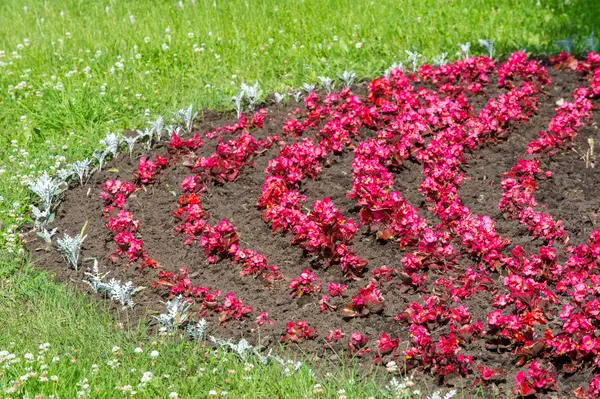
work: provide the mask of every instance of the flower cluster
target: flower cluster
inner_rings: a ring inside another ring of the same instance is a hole
[[[318,334],[317,330],[311,327],[304,321],[297,321],[295,322],[290,322],[286,324],[286,330],[284,335],[282,336],[281,341],[282,343],[293,342],[301,342],[305,340],[310,340],[315,338]]]
[[[156,154],[156,161],[154,162],[144,157],[140,158],[138,167],[137,171],[134,175],[135,180],[143,184],[150,184],[156,182],[156,175],[163,169],[167,168],[167,159],[160,156],[161,155]]]
[[[322,284],[322,282],[318,281],[316,276],[309,270],[303,270],[298,277],[292,280],[289,285],[289,288],[292,292],[292,297],[301,297],[302,295],[307,294],[319,292]]]

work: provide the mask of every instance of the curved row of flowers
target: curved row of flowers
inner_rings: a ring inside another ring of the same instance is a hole
[[[554,244],[566,244],[566,232],[552,216],[535,211],[535,178],[551,176],[551,172],[542,173],[539,157],[567,147],[594,109],[591,99],[600,96],[600,56],[591,52],[578,69],[591,83],[574,91],[574,101],[559,106],[546,131],[528,145],[528,159],[520,159],[502,181],[504,195],[499,205],[507,216],[528,227],[532,237],[544,241],[537,254],[527,254],[517,245],[510,255],[504,253],[510,242],[496,231],[491,217],[474,215],[460,198],[459,189],[465,177],[460,167],[467,162],[465,155],[485,145],[492,145],[509,135],[509,126],[526,122],[537,110],[539,96],[551,82],[546,69],[519,51],[498,67],[487,57],[471,57],[438,68],[426,64],[409,76],[397,68],[370,83],[368,95],[362,100],[348,88],[327,94],[322,100],[314,91],[305,98],[305,113],[284,123],[281,136],[255,140],[250,131],[262,128],[267,110],[260,110],[251,117],[240,114],[238,123],[205,133],[205,140],[219,139],[215,152],[208,158],[195,156],[204,139],[193,130],[191,109],[183,118],[187,140],[177,131],[172,133],[167,152],[152,159],[142,158],[131,182],[107,181],[102,187],[108,229],[112,232],[117,250],[110,257],[157,271],[155,286],[168,289],[170,313],[159,320],[170,327],[187,324],[191,332],[204,327],[186,318],[190,304],[197,303],[201,315],[216,311],[222,324],[247,317],[255,310],[230,291],[221,303],[219,290],[193,285],[185,268],[176,273],[161,270],[136,234],[140,222],[123,208],[128,196],[141,186],[157,183],[163,170],[177,165],[189,165],[192,174],[181,182],[182,192],[174,216],[181,221],[176,230],[185,237],[185,245],[200,245],[211,263],[227,258],[240,267],[240,275],[259,277],[271,284],[286,279],[292,297],[318,295],[325,283],[329,295],[320,295],[319,309],[345,318],[366,317],[383,311],[385,303],[380,287],[390,280],[424,294],[422,304],[414,301],[394,319],[408,324],[412,343],[402,352],[398,340],[382,332],[373,346],[366,335],[355,330],[348,339],[342,329],[332,329],[324,339],[329,343],[346,339],[348,350],[360,356],[372,356],[376,362],[392,362],[429,371],[438,376],[478,373],[477,383],[486,384],[502,378],[503,371],[489,368],[461,352],[463,345],[477,340],[511,349],[517,366],[528,366],[516,375],[515,393],[525,396],[556,388],[556,365],[567,375],[600,362],[600,338],[594,336],[600,317],[596,289],[600,256],[600,232],[593,231],[588,242],[565,248],[570,257],[560,266]],[[347,285],[322,281],[310,270],[302,270],[298,276],[284,276],[263,255],[252,249],[242,249],[236,228],[226,219],[212,226],[202,205],[202,195],[213,185],[235,181],[254,157],[276,144],[280,147],[279,155],[268,162],[265,184],[257,205],[273,231],[293,236],[291,242],[309,253],[321,267],[339,267],[346,281],[370,280],[339,309],[332,297],[344,301]],[[303,207],[307,199],[299,191],[304,180],[317,178],[331,155],[354,151],[352,191],[347,194],[360,208],[360,221],[345,217],[328,197],[315,201],[310,211]],[[361,225],[367,226],[381,240],[396,242],[406,251],[397,268],[380,267],[366,274],[365,262],[351,245]],[[393,172],[409,159],[423,166],[423,181],[418,188],[440,223],[431,226],[393,186]],[[46,178],[47,187],[33,187],[42,199],[43,208],[35,210],[41,231],[49,238],[53,234],[46,229],[53,205],[61,189],[54,179]],[[466,95],[482,93],[494,73],[503,92],[475,115]],[[303,320],[289,321],[280,341],[302,342],[320,334]],[[457,264],[460,254],[478,260],[457,278],[440,278],[433,282],[434,293],[426,280],[429,268],[458,271]],[[474,320],[468,307],[457,304],[482,291],[492,296],[486,320]],[[86,236],[64,237],[57,244],[73,266],[77,267],[78,243]],[[578,397],[600,396],[600,373],[587,386],[576,389]],[[535,331],[548,323],[552,310],[560,307],[561,331],[546,329],[542,335]],[[146,134],[150,142],[160,140],[163,129],[159,120]],[[101,163],[108,153],[115,155],[119,143],[106,139],[106,150],[97,156]],[[260,312],[256,319],[257,329],[271,322],[268,313]],[[498,288],[492,277],[501,269],[510,272]],[[438,90],[416,89],[415,82],[432,84]],[[360,140],[362,130],[376,132],[376,137]],[[219,137],[224,131],[236,137],[224,143]],[[434,340],[432,331],[445,331]],[[313,132],[315,140],[301,137]],[[78,173],[82,184],[87,175]]]

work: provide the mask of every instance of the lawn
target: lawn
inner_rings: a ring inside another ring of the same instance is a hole
[[[449,59],[456,59],[460,43],[471,42],[471,53],[486,53],[478,44],[479,39],[494,39],[494,58],[522,48],[536,55],[558,52],[557,40],[573,39],[573,53],[581,50],[593,28],[599,28],[597,1],[420,1],[384,2],[358,1],[163,1],[158,4],[142,1],[54,2],[5,0],[0,6],[0,146],[5,149],[0,155],[1,246],[0,253],[0,317],[5,327],[0,334],[0,348],[23,355],[28,351],[37,354],[39,344],[50,343],[46,358],[60,356],[60,362],[48,364],[48,375],[60,375],[53,392],[29,382],[27,393],[32,396],[37,392],[70,398],[86,383],[76,384],[88,377],[92,397],[122,396],[118,387],[137,386],[144,371],[152,371],[153,378],[139,395],[156,398],[176,391],[182,397],[227,391],[230,397],[366,397],[379,395],[375,379],[353,383],[355,376],[340,364],[332,365],[332,377],[314,380],[308,369],[281,379],[276,371],[257,365],[252,367],[228,355],[219,360],[203,349],[162,337],[147,337],[144,325],[122,331],[105,311],[64,285],[53,285],[51,277],[30,268],[18,239],[19,226],[28,222],[29,196],[26,185],[43,170],[53,170],[88,155],[107,132],[139,128],[158,115],[169,117],[174,110],[193,104],[195,108],[232,109],[230,100],[242,84],[258,82],[264,96],[316,81],[318,76],[334,77],[349,69],[362,78],[376,77],[395,62],[407,62],[406,50],[417,51],[429,60],[447,51]],[[0,382],[10,381],[27,372],[25,363],[0,373]],[[154,340],[161,356],[154,360],[148,358]],[[119,359],[120,367],[107,365],[113,358]],[[143,357],[135,353],[135,347],[142,347]],[[126,373],[134,367],[139,375]],[[100,365],[95,373],[91,364]]]

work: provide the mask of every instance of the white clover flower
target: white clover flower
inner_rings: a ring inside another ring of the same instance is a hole
[[[163,43],[161,47],[163,51],[167,52],[166,51],[170,48],[169,47],[166,43]]]
[[[160,354],[157,350],[154,350],[150,353],[150,357],[154,359],[158,357]]]
[[[170,392],[169,397],[171,399],[178,399],[179,397],[178,393],[176,392]]]
[[[70,32],[66,32],[65,35],[66,38],[69,39],[71,38],[71,34]]]
[[[189,32],[188,34],[188,38],[191,39],[195,38],[194,37],[194,33],[193,32]]]
[[[57,375],[52,375],[50,378],[50,380],[54,382],[58,382],[58,378],[59,379]]]
[[[25,355],[23,356],[25,360],[29,361],[33,361],[34,359],[34,355],[31,353],[25,353],[27,354],[23,354]]]
[[[208,393],[209,396],[217,396],[217,391],[215,390],[210,390]]]
[[[139,354],[143,353],[143,349],[139,347],[136,347],[134,350],[135,353]]]
[[[53,357],[51,361],[52,363],[56,363],[60,361],[60,357],[56,356],[54,357]]]
[[[144,372],[140,380],[141,383],[143,384],[147,383],[151,381],[153,376],[151,372]]]

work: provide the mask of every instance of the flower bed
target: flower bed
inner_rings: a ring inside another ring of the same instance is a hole
[[[558,390],[560,394],[596,397],[600,394],[599,290],[600,239],[598,190],[600,179],[594,168],[593,138],[597,134],[600,57],[592,53],[573,68],[573,60],[561,55],[549,67],[516,53],[497,66],[486,57],[473,57],[440,67],[425,66],[411,75],[398,69],[361,87],[326,94],[310,93],[302,104],[269,107],[235,120],[202,118],[190,134],[173,134],[152,153],[121,155],[91,179],[91,186],[75,187],[68,191],[54,221],[60,232],[76,233],[88,222],[82,257],[95,257],[110,275],[146,287],[136,297],[137,306],[129,313],[148,320],[148,312],[161,311],[161,302],[181,295],[191,306],[194,316],[207,318],[215,335],[248,338],[267,346],[283,343],[320,357],[338,355],[342,349],[368,363],[391,364],[446,385],[506,386],[523,396]],[[67,269],[59,254],[52,251],[36,253],[36,264],[56,271],[58,278],[81,282],[85,268]]]

